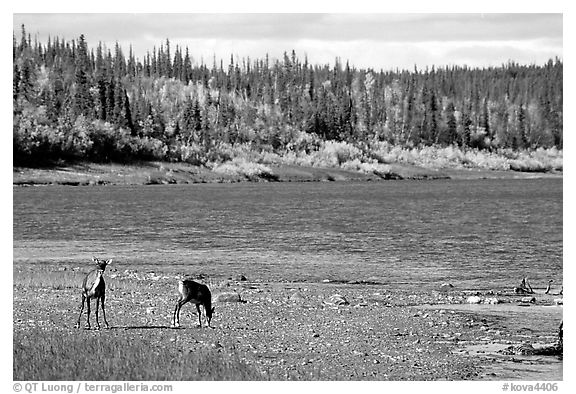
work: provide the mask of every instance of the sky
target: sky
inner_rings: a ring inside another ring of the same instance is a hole
[[[13,12],[13,32],[20,38],[20,26],[24,24],[28,33],[45,43],[49,36],[73,40],[83,33],[90,47],[95,47],[100,41],[113,51],[116,41],[127,55],[130,45],[139,60],[169,39],[172,55],[176,45],[189,50],[193,60],[211,65],[215,56],[228,64],[230,57],[255,59],[262,58],[267,54],[272,58],[282,58],[284,52],[290,53],[293,49],[301,60],[306,56],[310,63],[333,64],[337,57],[344,63],[348,60],[354,67],[390,70],[424,68],[434,66],[466,65],[472,67],[498,66],[511,61],[523,64],[544,64],[549,58],[563,58],[563,13],[538,12],[522,13],[413,13],[365,12],[314,13],[213,13],[47,13]]]

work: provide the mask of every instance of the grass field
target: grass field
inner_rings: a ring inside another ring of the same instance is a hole
[[[53,380],[129,380],[133,381],[144,380],[246,380],[263,379],[261,375],[235,357],[227,357],[216,351],[202,350],[193,352],[182,348],[176,354],[167,348],[155,346],[148,340],[133,336],[128,342],[126,336],[112,330],[100,331],[81,330],[74,334],[65,336],[60,332],[39,329],[31,333],[16,332],[14,338],[14,380],[48,381]]]

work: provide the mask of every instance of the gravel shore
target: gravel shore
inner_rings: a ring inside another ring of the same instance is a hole
[[[213,329],[197,326],[196,308],[189,304],[182,308],[180,329],[171,328],[170,324],[177,297],[177,278],[170,275],[127,271],[108,273],[107,314],[112,329],[92,332],[103,337],[119,337],[129,342],[132,338],[143,338],[151,347],[166,348],[177,354],[193,354],[201,350],[217,352],[227,357],[236,358],[256,370],[266,380],[458,380],[509,379],[548,380],[561,379],[562,361],[554,357],[527,358],[519,361],[515,356],[504,357],[488,350],[495,345],[503,347],[525,342],[545,344],[555,341],[557,323],[562,319],[562,307],[555,304],[553,296],[538,294],[536,304],[523,305],[519,296],[508,293],[478,295],[483,300],[498,298],[500,304],[466,304],[471,292],[455,289],[422,292],[389,288],[381,284],[356,282],[344,283],[325,282],[317,283],[266,282],[228,279],[208,281],[215,299],[222,293],[239,293],[241,302],[215,302],[216,312],[212,322]],[[35,330],[54,330],[65,336],[78,336],[83,330],[75,329],[80,298],[79,289],[59,286],[39,288],[16,280],[14,288],[14,332],[21,336],[34,335]],[[110,380],[128,378],[111,375]],[[510,369],[511,362],[517,369]]]
[[[46,168],[29,168],[17,167],[13,168],[13,185],[23,186],[36,185],[69,185],[73,186],[94,185],[151,185],[174,184],[254,182],[308,182],[331,181],[372,181],[409,179],[414,180],[449,179],[520,179],[550,177],[562,177],[562,173],[499,171],[480,169],[431,169],[405,164],[390,164],[390,173],[384,174],[365,173],[337,168],[324,168],[289,165],[268,165],[272,173],[263,175],[227,174],[214,172],[206,168],[180,163],[151,162],[147,163],[133,163],[129,165],[113,164],[80,163]]]

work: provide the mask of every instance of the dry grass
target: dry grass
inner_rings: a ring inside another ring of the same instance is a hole
[[[110,330],[100,332],[79,330],[71,335],[64,335],[60,332],[38,329],[14,332],[14,356],[13,379],[22,381],[81,380],[139,380],[143,381],[170,380],[263,380],[263,376],[239,360],[236,354],[229,355],[213,350],[201,350],[193,352],[184,348],[175,353],[171,350],[154,344],[147,340],[133,336],[127,342],[126,335]]]
[[[13,282],[15,286],[20,286],[30,288],[46,288],[58,290],[74,288],[80,288],[84,277],[86,273],[70,270],[64,271],[15,271],[13,275]]]
[[[13,275],[13,280],[14,286],[35,289],[51,289],[55,290],[74,289],[78,289],[78,294],[80,294],[81,285],[87,272],[75,270],[62,270],[60,271],[15,271]],[[145,287],[151,286],[157,281],[165,281],[168,279],[157,278],[157,280],[151,279],[151,275],[142,274],[138,277],[125,274],[119,274],[113,271],[111,272],[106,271],[104,276],[107,290],[116,291],[125,291],[129,292],[138,291]],[[175,287],[176,279],[170,278]]]

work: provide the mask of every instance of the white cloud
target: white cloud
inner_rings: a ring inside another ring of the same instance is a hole
[[[562,43],[548,40],[514,41],[434,41],[422,43],[391,42],[377,42],[369,40],[343,41],[331,41],[304,39],[288,40],[272,40],[266,39],[254,40],[232,39],[176,39],[170,41],[173,49],[177,45],[189,48],[190,54],[198,63],[202,59],[204,63],[211,66],[214,58],[222,60],[227,66],[231,55],[240,59],[249,57],[253,60],[264,57],[267,53],[271,58],[282,59],[284,51],[289,54],[294,49],[300,61],[306,56],[309,62],[315,64],[334,64],[336,57],[340,58],[343,65],[347,60],[356,68],[393,69],[397,68],[412,70],[416,64],[421,70],[427,66],[466,65],[473,67],[498,66],[511,60],[526,64],[544,64],[547,60],[556,56],[562,56]],[[145,47],[152,48],[151,44]]]
[[[421,68],[430,65],[466,64],[470,66],[498,65],[511,60],[521,63],[541,63],[556,56],[562,57],[562,14],[501,14],[484,16],[477,14],[175,14],[55,14],[45,15],[21,14],[13,16],[17,36],[20,23],[25,23],[29,32],[39,35],[41,42],[49,35],[73,39],[84,33],[89,45],[96,46],[101,40],[111,49],[117,40],[127,54],[130,43],[140,60],[149,51],[162,45],[169,39],[173,48],[177,45],[189,48],[191,55],[211,65],[214,54],[227,64],[231,54],[252,59],[260,58],[267,54],[280,59],[284,51],[289,52],[294,49],[302,60],[305,53],[311,63],[333,64],[336,57],[362,68],[413,68],[416,63]]]

